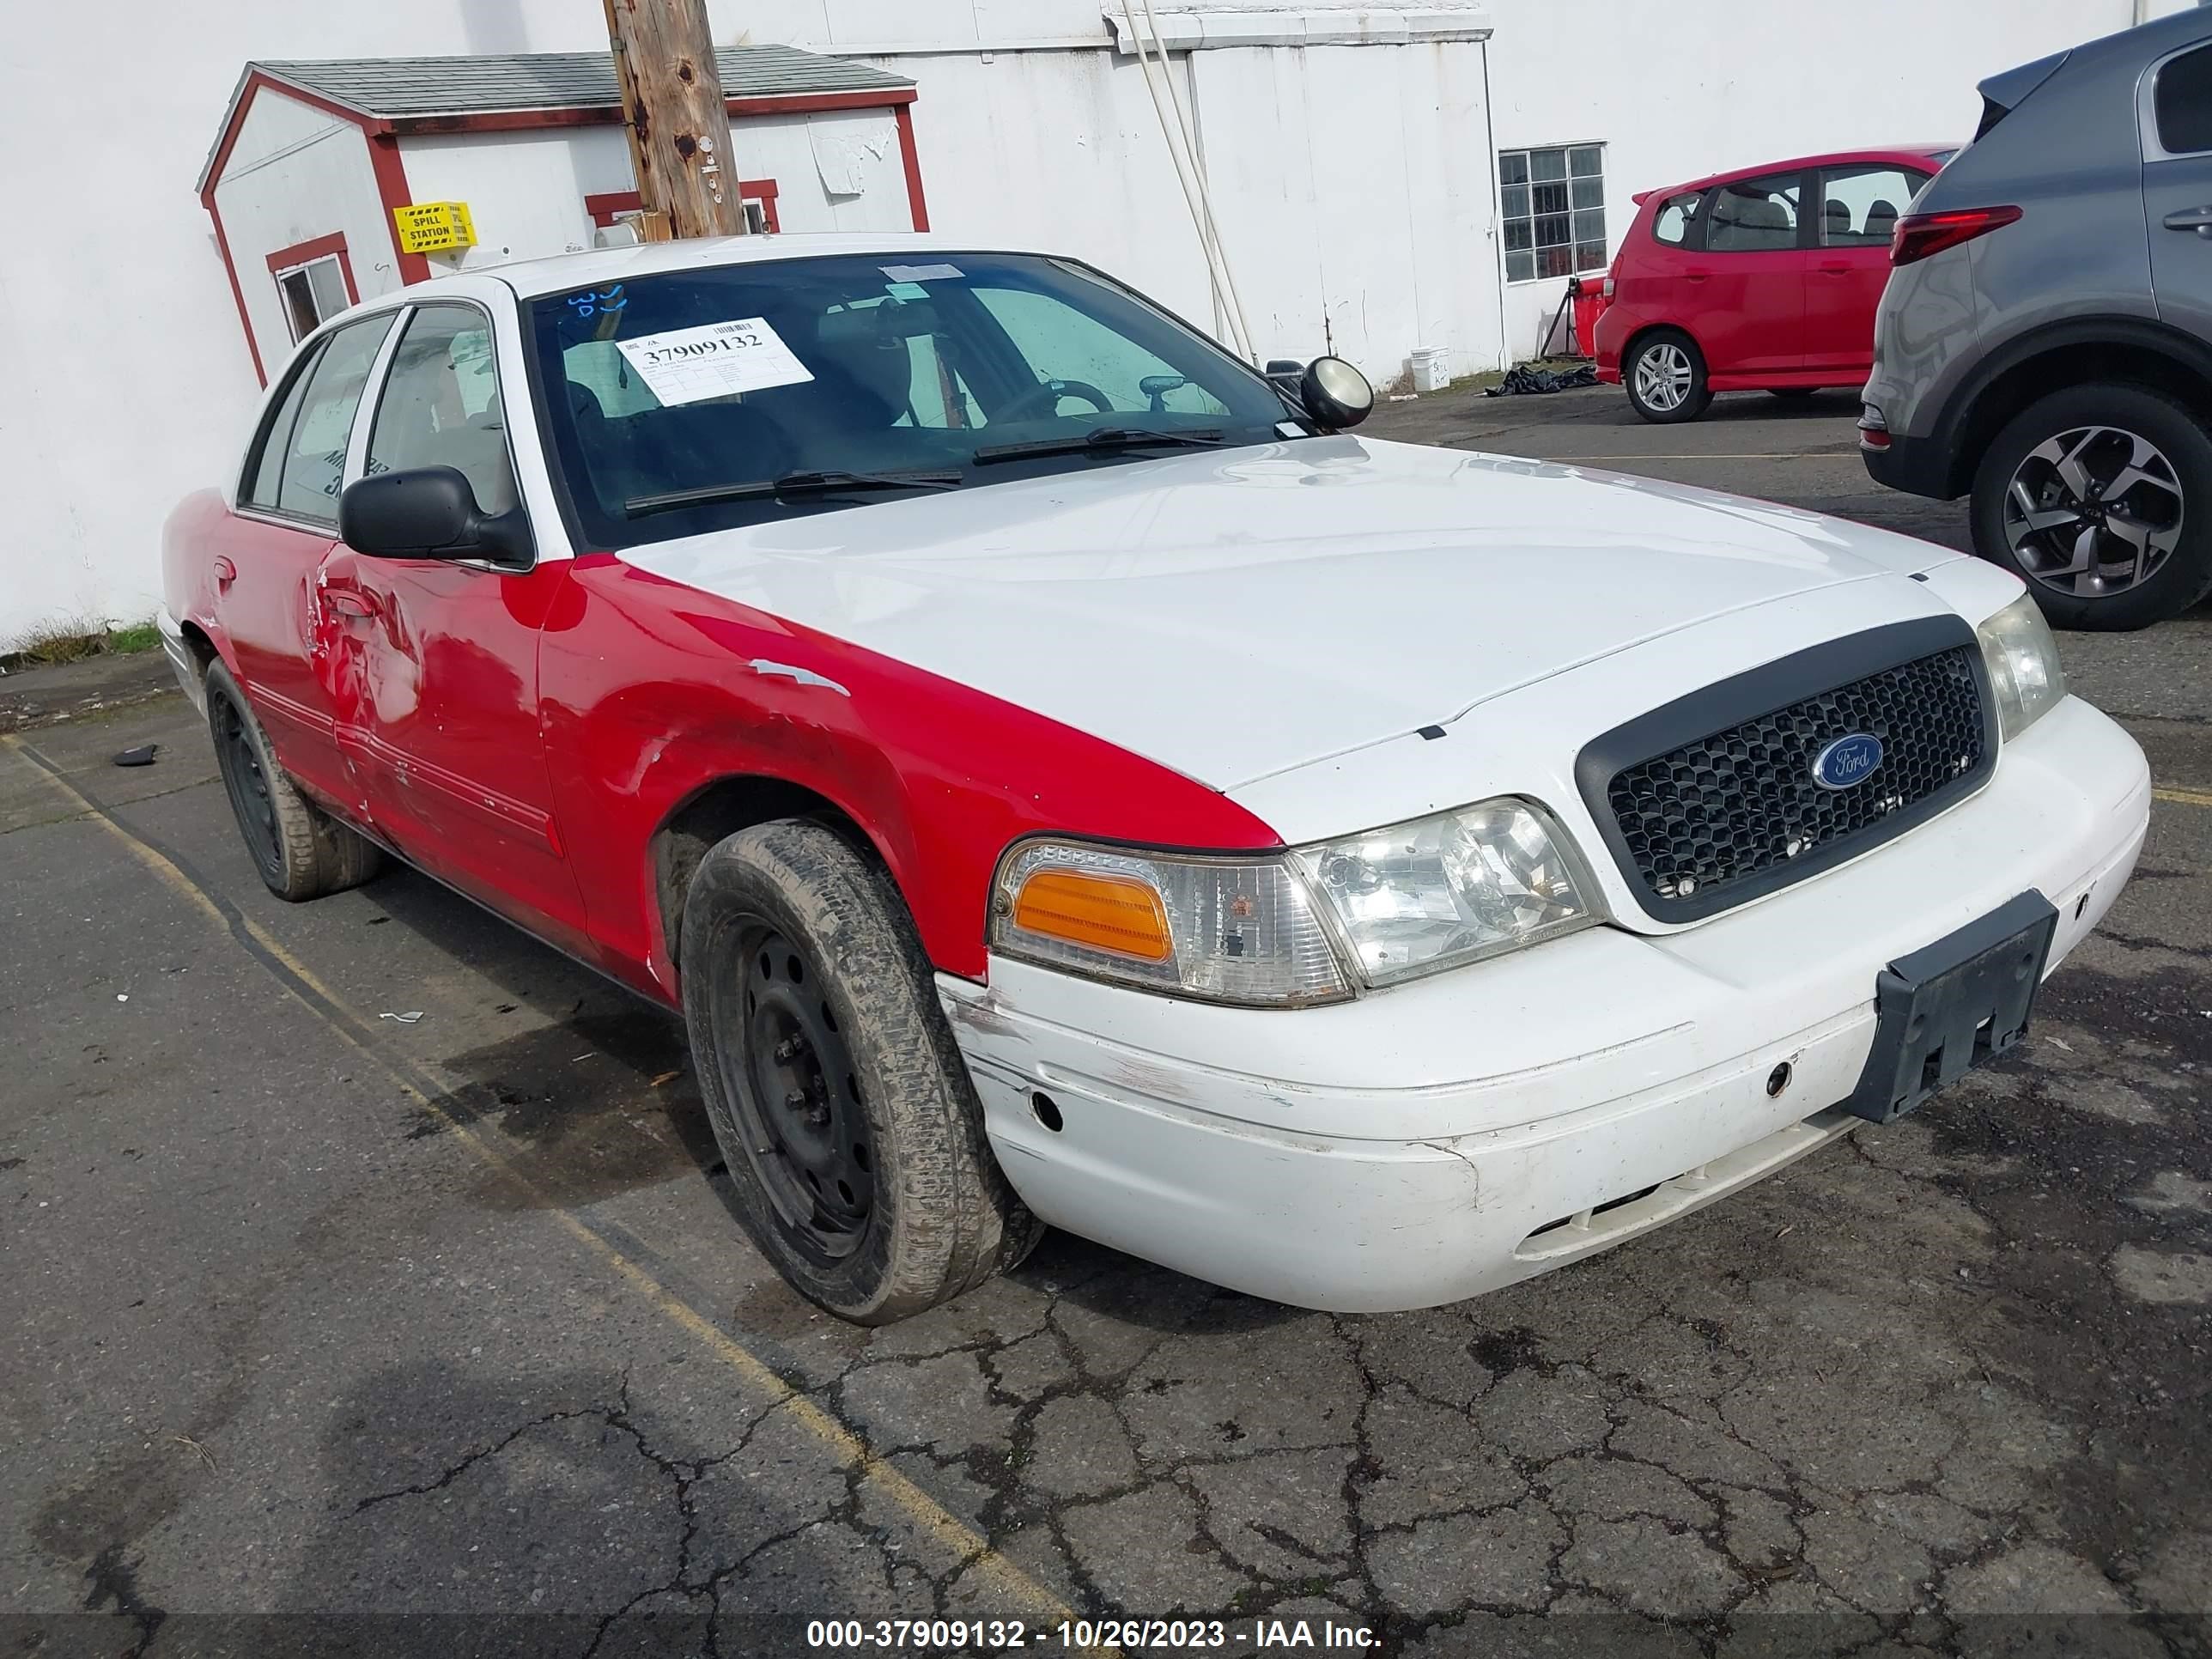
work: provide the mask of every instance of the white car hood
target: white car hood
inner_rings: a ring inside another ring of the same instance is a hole
[[[637,567],[834,636],[1042,714],[1224,790],[1462,715],[1502,693],[1723,614],[1822,587],[1923,570],[1959,556],[1911,539],[1771,504],[1580,468],[1340,436],[1170,457],[890,501],[637,548],[623,556]],[[1900,585],[1899,615],[1923,613],[1926,599]],[[1753,664],[1714,662],[1715,679]]]

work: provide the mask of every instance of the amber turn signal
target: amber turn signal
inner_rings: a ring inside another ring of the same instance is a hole
[[[1159,895],[1148,884],[1133,878],[1060,868],[1038,869],[1023,882],[1014,902],[1013,921],[1017,927],[1033,934],[1111,952],[1145,962],[1164,963],[1171,958],[1174,947],[1167,916]]]

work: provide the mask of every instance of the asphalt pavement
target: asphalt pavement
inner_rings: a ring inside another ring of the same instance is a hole
[[[1257,1651],[1336,1627],[1405,1654],[2212,1653],[2212,692],[2203,612],[2143,635],[2063,642],[2075,686],[2124,717],[2151,753],[2160,793],[2142,869],[2106,926],[2050,983],[2027,1052],[1729,1200],[1578,1266],[1478,1301],[1421,1314],[1349,1318],[1285,1310],[1056,1236],[1018,1273],[921,1320],[868,1334],[816,1314],[742,1243],[675,1024],[409,872],[312,906],[282,905],[255,878],[191,711],[174,696],[36,726],[0,741],[0,1653],[791,1654],[827,1650],[842,1619],[919,1650],[1121,1645]],[[1877,492],[1850,452],[1850,401],[1723,398],[1694,426],[1645,428],[1605,392],[1390,404],[1373,429],[1757,493],[1961,545],[1962,509]],[[1197,1627],[1098,1631],[1083,1620],[1182,1617]],[[161,742],[155,766],[118,770],[112,752]]]

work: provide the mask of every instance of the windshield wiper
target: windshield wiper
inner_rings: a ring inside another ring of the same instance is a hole
[[[1162,429],[1101,427],[1078,437],[1045,440],[981,447],[974,452],[973,463],[979,465],[1034,457],[1148,447],[1218,447],[1224,441],[1224,434],[1218,428]]]
[[[631,518],[696,507],[788,495],[838,494],[860,491],[957,489],[965,482],[958,471],[916,470],[898,471],[799,471],[772,479],[739,482],[630,498],[624,502],[625,514]]]

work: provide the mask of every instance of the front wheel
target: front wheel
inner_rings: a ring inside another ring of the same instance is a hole
[[[1012,1191],[988,1147],[978,1100],[936,993],[932,970],[888,872],[830,827],[791,819],[756,826],[724,839],[705,856],[690,886],[681,930],[681,976],[685,1018],[702,1091],[737,1194],[739,1218],[757,1246],[803,1296],[855,1324],[882,1325],[921,1312],[976,1285],[1025,1255],[1042,1231]]]
[[[1695,343],[1686,334],[1674,329],[1657,329],[1641,337],[1624,363],[1622,378],[1632,407],[1641,418],[1656,423],[1674,423],[1696,419],[1709,405],[1711,399],[1703,357]]]
[[[2136,629],[2180,613],[2212,590],[2212,437],[2188,408],[2148,386],[2094,382],[2053,392],[2024,410],[2001,430],[1977,468],[1971,501],[1977,552],[2021,575],[2054,627],[2087,630]]]

